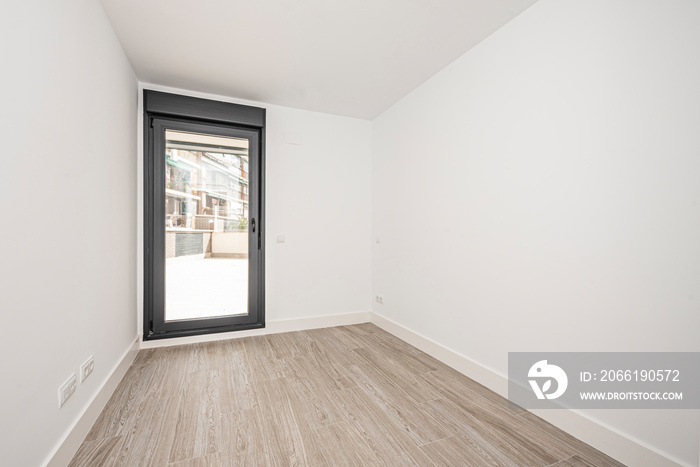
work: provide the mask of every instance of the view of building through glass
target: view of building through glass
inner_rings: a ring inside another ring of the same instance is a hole
[[[243,139],[166,130],[165,173],[166,204],[165,208],[166,238],[166,284],[165,321],[246,314],[248,299],[248,210],[249,178],[248,139]]]

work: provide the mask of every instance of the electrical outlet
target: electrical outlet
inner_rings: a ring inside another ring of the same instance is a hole
[[[67,381],[59,388],[58,393],[58,407],[61,408],[77,389],[77,378],[74,372]]]
[[[80,383],[82,384],[89,375],[93,372],[94,368],[94,360],[92,355],[80,366]]]
[[[378,295],[376,297],[376,302],[380,304],[383,304],[383,297]]]

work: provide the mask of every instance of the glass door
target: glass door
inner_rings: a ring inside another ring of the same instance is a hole
[[[230,125],[218,125],[183,119],[151,117],[149,130],[152,185],[150,190],[152,211],[151,234],[152,241],[149,332],[151,337],[195,334],[258,327],[262,326],[262,249],[260,195],[260,130]]]
[[[249,139],[191,133],[165,129],[165,246],[166,250],[165,269],[165,321],[173,321],[248,314],[249,256],[249,170]]]

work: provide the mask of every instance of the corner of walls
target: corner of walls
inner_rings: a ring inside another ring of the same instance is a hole
[[[627,465],[634,466],[666,467],[691,466],[682,461],[658,450],[642,441],[632,438],[616,429],[592,418],[581,411],[561,409],[563,410],[531,410],[533,414]],[[507,376],[441,344],[421,334],[379,314],[372,312],[370,318],[372,323],[470,378],[503,397],[507,398],[508,381]]]
[[[267,112],[266,136],[266,320],[270,323],[294,323],[298,320],[324,321],[328,315],[347,316],[368,311],[371,282],[367,272],[371,267],[371,247],[366,240],[371,234],[370,212],[371,162],[371,121],[296,109],[265,103],[141,82],[138,90],[148,89],[265,108]],[[137,278],[138,312],[138,327],[142,327],[143,265],[143,165],[142,104],[140,95],[137,120],[138,144],[137,261],[139,269]],[[277,241],[278,235],[285,235],[284,244]]]
[[[136,78],[98,1],[73,0],[60,2],[41,0],[37,2],[17,2],[7,5],[0,19],[4,67],[3,86],[6,91],[0,116],[5,134],[6,164],[0,174],[4,218],[13,220],[0,234],[4,246],[3,265],[9,273],[3,277],[3,313],[5,337],[0,343],[0,353],[10,357],[3,361],[4,382],[0,390],[3,407],[0,428],[3,438],[2,463],[15,466],[37,466],[46,461],[49,454],[101,392],[101,385],[135,339],[133,274],[135,269],[133,205],[135,201],[134,119]],[[94,357],[95,369],[60,409],[57,405],[57,389],[73,374],[78,375],[81,364],[90,356]]]
[[[670,3],[541,0],[391,107],[373,121],[372,188],[372,229],[382,242],[372,246],[372,295],[383,295],[384,305],[372,304],[374,312],[461,355],[478,359],[486,367],[505,373],[508,351],[700,351],[700,288],[696,266],[700,261],[699,186],[695,174],[700,173],[700,115],[700,76],[698,19],[700,4],[680,1]],[[692,465],[698,460],[699,411],[582,411],[584,416],[683,464]],[[621,441],[617,447],[623,455],[627,444]]]

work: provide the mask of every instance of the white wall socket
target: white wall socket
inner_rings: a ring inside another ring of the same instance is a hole
[[[77,389],[77,378],[74,372],[67,381],[59,388],[58,395],[58,407],[61,408],[65,403]]]
[[[383,304],[383,297],[378,295],[376,297],[376,302],[380,304]]]
[[[80,383],[82,384],[89,375],[93,372],[94,368],[94,360],[92,355],[80,366]]]

